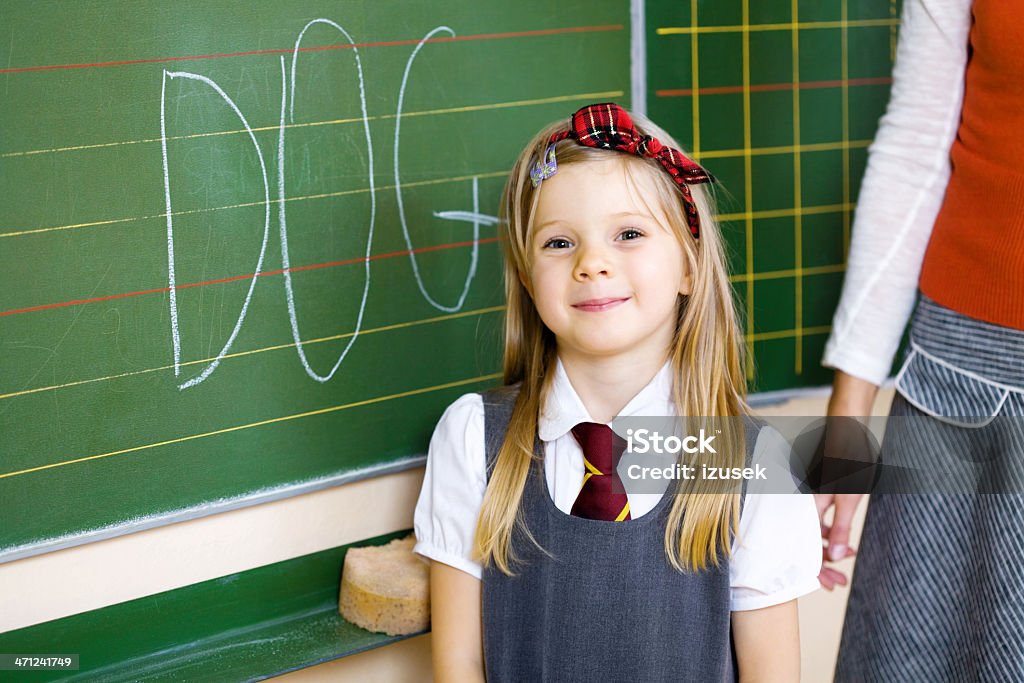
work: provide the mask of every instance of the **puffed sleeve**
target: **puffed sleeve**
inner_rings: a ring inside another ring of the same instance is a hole
[[[843,289],[821,363],[880,385],[887,376],[915,302],[919,276],[927,244],[944,196],[950,173],[950,149],[958,129],[968,54],[968,35],[971,24],[971,0],[904,0],[889,103],[869,150],[867,165],[858,198]]]
[[[758,609],[786,602],[819,588],[818,574],[821,566],[822,554],[820,528],[813,496],[794,493],[751,493],[745,496],[736,540],[733,544],[730,565],[731,611],[740,611]],[[784,460],[788,457],[790,446],[783,436],[772,427],[766,426],[759,431],[753,456],[756,461]]]
[[[419,555],[455,567],[479,579],[482,575],[482,566],[471,558],[475,530],[486,487],[486,476],[483,403],[480,394],[465,394],[449,406],[441,417],[430,442],[424,480],[414,513],[414,530],[417,541],[413,550]]]

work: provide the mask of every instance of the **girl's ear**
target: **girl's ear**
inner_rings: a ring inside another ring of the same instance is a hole
[[[519,269],[518,274],[519,280],[532,300],[533,296],[530,282],[526,275]]]
[[[681,295],[688,296],[692,293],[692,279],[688,270],[687,272],[683,274],[680,284],[679,292]]]

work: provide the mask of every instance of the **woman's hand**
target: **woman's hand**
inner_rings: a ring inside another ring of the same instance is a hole
[[[823,547],[823,566],[818,578],[824,588],[831,590],[837,585],[847,585],[847,575],[824,563],[839,561],[856,554],[856,550],[849,545],[849,536],[853,517],[862,497],[860,493],[845,494],[819,493],[815,497],[821,528],[822,538],[827,542]],[[874,402],[879,387],[870,382],[837,370],[828,407],[828,417],[842,417],[865,418],[871,415]],[[825,524],[825,517],[829,508],[833,508],[832,525]],[[828,441],[826,436],[826,450],[828,450]]]
[[[436,561],[431,561],[430,576],[431,617],[433,674],[435,683],[483,683],[485,679],[482,645],[481,606],[481,581],[458,569]]]
[[[827,542],[823,547],[823,565],[818,577],[822,587],[830,591],[837,585],[846,585],[848,581],[846,575],[828,564],[830,562],[836,562],[856,554],[856,550],[849,546],[849,537],[852,520],[863,494],[822,494],[814,494],[820,520],[822,538]],[[827,525],[824,521],[825,514],[830,507],[834,508],[832,526]]]

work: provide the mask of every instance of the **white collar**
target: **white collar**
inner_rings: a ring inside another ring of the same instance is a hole
[[[582,422],[594,422],[572,385],[559,357],[557,363],[552,387],[538,420],[538,435],[541,440],[547,442],[554,441],[568,433],[574,426]],[[633,416],[662,416],[672,414],[672,378],[673,374],[671,361],[667,361],[646,386],[637,393],[619,413],[618,417]]]

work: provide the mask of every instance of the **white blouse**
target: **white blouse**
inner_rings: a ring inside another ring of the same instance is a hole
[[[481,579],[482,565],[470,558],[477,520],[486,488],[486,475],[483,402],[479,394],[465,394],[446,409],[431,439],[425,476],[414,516],[415,552]],[[797,494],[747,494],[730,560],[731,610],[736,611],[756,609],[782,603],[817,589],[822,552],[819,522],[812,496]],[[584,473],[583,454],[570,430],[579,422],[592,421],[559,360],[551,393],[539,418],[538,433],[543,444],[546,482],[557,507],[568,515],[582,484]],[[676,414],[671,399],[671,367],[668,363],[621,411],[620,417]],[[786,458],[789,446],[777,431],[765,426],[757,437],[754,458],[766,457],[758,452],[776,449]],[[632,519],[639,518],[655,507],[662,495],[627,493]]]
[[[959,125],[971,21],[971,0],[904,0],[890,101],[869,151],[868,161],[858,199],[843,290],[821,363],[880,385],[887,377],[904,330],[914,306],[921,266],[934,223],[941,207],[950,174],[950,150]]]

